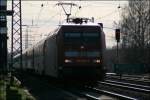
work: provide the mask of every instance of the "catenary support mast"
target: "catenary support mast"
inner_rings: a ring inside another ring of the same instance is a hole
[[[14,13],[13,12],[12,21],[12,28],[11,43],[11,67],[13,67],[13,62],[14,64],[13,58],[16,54],[20,54],[21,55],[20,58],[20,68],[22,68],[22,19],[21,4],[21,0],[12,0],[12,9]]]

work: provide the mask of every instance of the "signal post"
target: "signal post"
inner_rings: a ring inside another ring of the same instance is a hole
[[[118,44],[120,41],[120,29],[116,29],[115,32],[115,36],[117,43],[117,63],[119,63],[119,53],[118,48]]]
[[[116,29],[115,32],[115,36],[117,44],[117,53],[116,51],[117,56],[115,57],[117,57],[117,61],[116,62],[118,67],[119,59],[119,52],[118,48],[119,50],[118,45],[120,41],[120,29]],[[120,72],[120,80],[122,78],[122,74]],[[115,65],[115,67],[116,67],[116,66]]]

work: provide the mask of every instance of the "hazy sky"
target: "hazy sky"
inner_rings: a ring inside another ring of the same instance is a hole
[[[28,30],[29,36],[29,43],[33,43],[33,41],[36,42],[43,38],[59,25],[59,23],[62,23],[66,17],[65,14],[62,9],[61,6],[57,6],[58,1],[22,1],[22,19],[23,25],[31,25],[33,24],[33,28],[32,26],[29,26]],[[111,47],[114,45],[116,45],[115,38],[114,39],[115,34],[114,30],[107,28],[114,28],[113,23],[115,20],[118,24],[118,21],[120,18],[121,9],[123,8],[126,3],[127,5],[127,1],[118,1],[114,0],[110,1],[84,1],[78,0],[80,1],[64,1],[67,2],[71,2],[77,4],[78,6],[73,7],[72,10],[72,16],[88,17],[89,18],[93,17],[95,18],[95,22],[99,22],[103,23],[104,27],[108,27],[103,29],[106,35],[106,43],[107,47]],[[11,19],[12,18],[8,17],[8,23],[9,35],[10,33],[10,25]],[[26,33],[26,27],[23,27],[23,38]],[[11,9],[11,2],[8,2],[8,9]],[[66,10],[68,11],[69,6],[65,6]],[[24,44],[24,37],[23,39],[23,46]],[[118,9],[118,7],[119,6],[122,8]],[[79,9],[79,6],[81,6],[81,9]]]

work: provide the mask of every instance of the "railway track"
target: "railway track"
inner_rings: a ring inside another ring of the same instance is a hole
[[[131,86],[128,84],[129,85],[118,82],[112,81],[114,82],[110,81],[106,81],[104,82],[100,82],[98,83],[103,84],[115,87],[126,89],[132,90],[137,92],[141,92],[149,94],[150,93],[150,89],[146,89],[140,88],[134,85],[133,87],[133,85]]]
[[[148,79],[141,78],[131,77],[125,76],[121,78],[128,80],[132,80],[142,82],[149,82],[150,84],[150,80]]]
[[[93,87],[89,86],[84,86],[80,87],[64,85],[58,85],[60,84],[59,82],[56,86],[55,82],[53,83],[47,79],[45,78],[41,78],[37,76],[36,78],[27,77],[29,76],[27,74],[26,77],[20,78],[22,79],[27,78],[26,82],[27,80],[28,82],[25,84],[29,84],[29,79],[30,81],[31,79],[37,81],[38,81],[39,78],[40,82],[38,89],[36,86],[34,89],[30,89],[39,100],[42,100],[44,96],[44,98],[49,98],[44,100],[49,100],[47,99],[51,98],[49,91],[53,93],[55,93],[53,92],[48,89],[49,88],[53,90],[54,88],[55,92],[60,91],[59,92],[59,95],[66,95],[61,97],[65,98],[63,97],[67,98],[67,100],[99,100],[131,100],[142,100],[142,99],[138,97],[142,95],[136,96],[128,95],[131,94],[135,91],[133,91],[128,94],[126,94],[127,92],[125,91],[126,93],[123,93],[124,89],[121,89],[121,87],[117,87],[113,85],[111,86],[107,84],[102,84],[102,86]],[[29,88],[33,88],[35,86],[33,81],[31,81],[30,84]],[[41,92],[39,95],[39,89],[40,91],[42,87],[42,91],[47,91],[45,95],[45,93],[41,95]],[[148,100],[146,96],[144,99],[144,100]],[[113,87],[113,90],[111,88],[109,87]],[[112,84],[116,84],[118,83],[114,83]],[[41,86],[41,84],[45,84],[43,85]],[[118,90],[116,91],[112,91],[114,90]],[[125,86],[124,84],[121,85]],[[115,89],[118,88],[120,89]],[[127,89],[130,90],[132,89]],[[109,83],[111,83],[110,81]],[[59,98],[61,98],[60,96]],[[41,97],[42,99],[40,99]],[[56,100],[55,98],[54,100]],[[62,100],[64,100],[63,98]],[[123,92],[120,92],[121,91]]]
[[[149,100],[150,97],[149,92],[150,94],[150,89],[147,88],[149,87],[145,87],[145,89],[141,88],[143,87],[138,85],[132,84],[119,82],[107,80],[102,82],[98,82],[99,84],[99,89],[100,89],[104,90],[103,89],[108,91],[115,92],[122,95],[127,95],[127,96],[141,100]]]
[[[78,88],[78,90],[75,85],[75,87],[70,85],[69,86],[67,85],[63,85],[59,83],[56,83],[52,81],[47,78],[43,78],[35,75],[30,76],[30,74],[26,74],[24,75],[20,74],[18,75],[20,76],[16,75],[19,80],[21,80],[23,85],[29,89],[30,93],[32,93],[35,97],[36,99],[41,100],[51,100],[49,99],[56,100],[98,100],[102,99],[102,100],[106,99],[111,100],[116,100],[109,95],[108,96],[103,93],[90,92],[89,90],[82,90],[82,88]],[[55,93],[59,92],[59,94],[57,94]],[[58,96],[56,98],[55,94],[56,95]],[[58,98],[60,99],[55,99]],[[52,95],[53,93],[53,97]]]
[[[138,99],[129,96],[120,94],[113,92],[111,92],[109,91],[96,88],[92,88],[92,87],[87,86],[85,87],[81,89],[82,88],[78,89],[70,89],[72,90],[68,89],[67,91],[69,91],[73,94],[75,94],[82,98],[85,98],[82,100],[136,100]]]
[[[141,85],[137,84],[128,83],[126,82],[122,82],[110,80],[105,80],[105,82],[116,83],[121,85],[130,86],[131,88],[131,86],[136,88],[143,89],[147,91],[149,91],[150,90],[150,86]]]
[[[123,76],[117,75],[106,75],[106,79],[109,80],[114,80],[118,81],[118,80],[123,82],[127,82],[133,84],[144,85],[149,86],[150,82],[150,79],[148,78],[144,79],[143,77],[147,77],[149,76],[145,76],[141,77],[143,76],[139,77],[141,76],[129,75],[121,75]]]
[[[137,99],[132,97],[120,94],[113,92],[111,92],[109,91],[96,88],[92,88],[92,90],[97,92],[102,93],[106,95],[109,95],[116,98],[116,99],[123,100],[137,100]]]
[[[122,75],[125,77],[132,77],[138,79],[149,81],[150,81],[150,75],[146,74],[148,75]]]
[[[124,74],[122,75],[121,76],[121,78],[124,79],[134,80],[146,82],[150,82],[150,75],[128,75]],[[120,78],[120,76],[120,75],[116,74],[109,74],[111,75],[108,74],[105,76],[109,77]]]

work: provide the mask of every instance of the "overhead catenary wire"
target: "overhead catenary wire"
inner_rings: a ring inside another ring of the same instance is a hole
[[[109,17],[110,15],[112,15],[118,12],[118,9],[115,9],[115,10],[103,16],[98,18],[96,18],[96,20],[103,19],[103,18]],[[102,5],[99,5],[97,3],[93,3],[93,4],[87,4],[88,5],[82,6],[83,9],[93,6],[94,7],[97,6],[97,7],[101,7]],[[75,12],[75,16],[77,16],[78,13],[79,13],[79,11],[81,11],[81,9],[78,10]],[[119,6],[118,6],[118,3],[117,4],[115,4],[115,7],[117,5],[117,7],[120,7],[120,3],[119,3]],[[111,4],[114,5],[114,3],[104,3],[104,4]],[[92,2],[92,1],[91,1]],[[103,3],[103,2],[102,3]]]
[[[39,7],[39,4],[40,2],[27,1],[25,1],[25,5],[26,4],[31,7],[37,7],[35,8]],[[54,4],[52,3],[49,4],[48,2],[50,2],[46,0],[41,2],[44,2],[42,4],[46,7],[47,6],[48,8],[51,4],[52,7]],[[51,2],[52,2],[52,1],[51,0]],[[45,2],[46,2],[46,3],[45,4]]]
[[[54,13],[50,18],[49,17],[50,21],[46,20],[47,21],[43,21],[42,25],[40,21],[40,26],[45,26],[45,24],[50,23],[51,20],[55,18],[57,18],[55,17],[59,15],[59,12]],[[44,4],[41,4],[41,8],[38,14],[38,20],[36,21],[38,21],[36,25],[39,26],[39,24],[38,23],[41,16],[40,16],[42,12],[43,8],[44,6],[45,8]],[[37,29],[33,32],[36,33],[40,34],[39,33],[39,29]],[[41,37],[40,39],[42,39]],[[42,33],[41,32],[41,34],[42,34]],[[36,41],[36,40],[35,39],[35,41]],[[39,41],[39,40],[38,39],[38,41]]]
[[[84,7],[84,5],[82,5],[82,9],[84,8],[93,6],[94,8],[94,6],[101,7],[104,5],[98,5],[98,4],[93,2],[91,5],[88,3],[86,3]],[[58,14],[60,13],[57,13],[53,14],[50,18],[49,17],[50,21],[46,20],[48,21],[43,21],[42,26],[46,24],[50,23],[51,19],[55,18],[60,15]],[[100,20],[104,18],[109,17],[109,16],[114,14],[118,12],[118,8],[117,10],[115,10],[105,15],[98,18],[96,19],[100,19]],[[38,14],[37,20],[38,18],[37,23],[38,26],[39,22],[39,21],[42,14],[41,14],[43,11],[44,6],[45,7],[44,3],[42,7],[41,5],[41,8]],[[76,9],[78,10],[75,14],[76,17],[77,13],[79,13],[81,9]],[[80,5],[81,5],[82,2],[83,4],[83,0],[81,3],[81,0],[80,0]],[[110,4],[112,3],[105,3],[109,5]],[[91,0],[90,4],[92,2]],[[112,5],[114,5],[113,2]],[[61,14],[60,16],[62,16]],[[48,3],[48,5],[49,5],[49,4]],[[115,3],[115,5],[116,5],[116,4]],[[79,7],[80,7],[80,6],[79,6]]]
[[[98,18],[97,17],[97,21],[98,19],[102,19],[107,17],[111,17],[109,16],[111,15],[118,12],[117,8],[116,10],[113,11],[105,15]]]
[[[35,25],[38,25],[39,19],[41,15],[43,8],[43,6],[45,5],[41,4],[41,8],[38,14],[37,19],[37,24]]]
[[[113,11],[109,13],[108,14],[103,16],[99,18],[96,19],[100,19],[105,18],[117,12],[117,10],[116,10],[114,11]],[[37,21],[37,25],[38,24],[40,17],[41,14],[43,9],[42,8],[44,7],[42,7],[38,15]],[[77,12],[78,14],[80,10],[79,10],[75,13],[75,17],[77,14]],[[103,2],[102,3],[106,4],[110,4],[112,3],[107,3]],[[57,1],[60,3],[62,3],[62,1]],[[94,3],[92,3],[96,5],[98,4]],[[80,1],[80,6],[81,4],[81,0]],[[84,6],[83,6],[84,8],[86,7]],[[87,7],[89,7],[88,5]],[[83,2],[83,1],[82,0],[82,2]],[[48,3],[47,2],[47,4],[48,4]],[[45,5],[44,4],[44,6],[45,6]],[[64,7],[63,8],[64,10]]]
[[[39,25],[40,18],[42,14],[41,14],[45,7],[45,6],[42,2],[41,7],[41,8],[37,16],[37,20],[35,21],[37,21],[36,26],[40,26]],[[55,18],[58,14],[58,12],[56,13],[50,17],[50,19]],[[42,23],[42,26],[46,23],[50,22],[49,21],[45,21],[43,25]],[[38,27],[35,31],[36,34],[38,31]],[[47,2],[47,4],[48,4],[48,3]]]
[[[41,14],[44,8],[44,4],[42,2],[40,10],[37,16],[37,20],[35,21],[37,21],[36,26],[38,26],[40,17],[42,14]],[[35,31],[35,33],[37,33],[39,28],[38,27]]]
[[[59,17],[59,12],[57,12],[49,18],[51,20],[57,17],[58,15]],[[50,21],[46,20],[46,22],[45,20],[43,24],[41,24],[42,26],[48,23],[50,23]]]
[[[77,14],[78,12],[79,14],[79,10],[80,12],[82,8],[81,4],[81,0],[79,2],[79,8],[78,6],[77,10],[74,15],[75,15],[76,18]]]
[[[115,7],[118,6],[118,3],[105,3],[110,1],[91,1],[90,3],[84,4],[83,8],[84,7],[93,7],[91,6],[96,7],[103,7],[107,5],[110,5]],[[82,0],[82,2],[83,2],[83,1]],[[121,4],[120,3],[120,5],[121,5]]]

